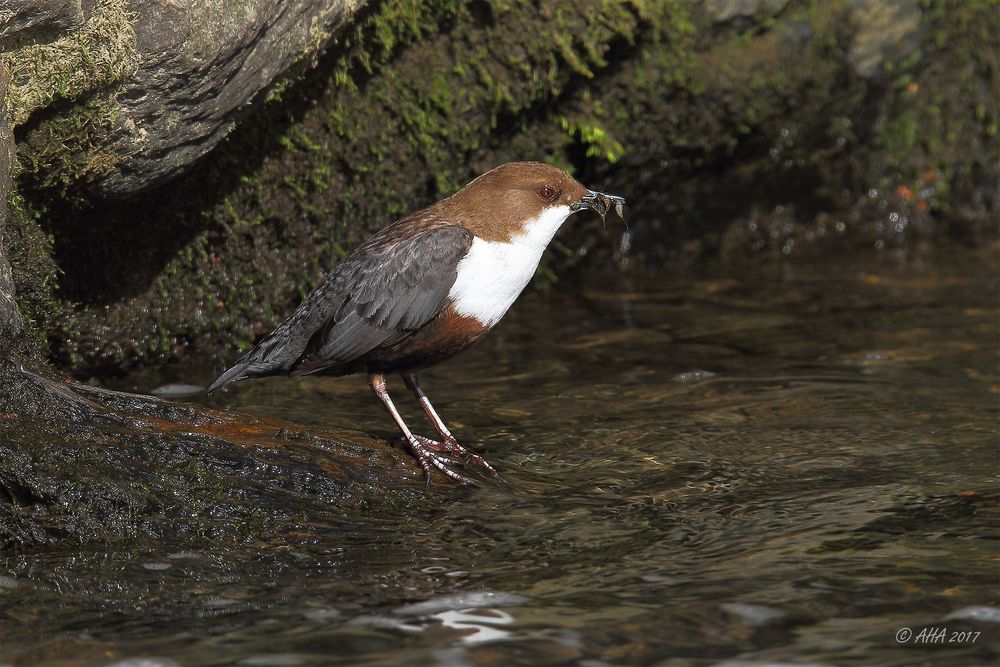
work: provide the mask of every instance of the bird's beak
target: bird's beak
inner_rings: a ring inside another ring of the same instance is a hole
[[[579,200],[571,204],[571,210],[575,212],[580,210],[587,209],[593,210],[603,217],[602,219],[606,218],[607,213],[613,208],[620,219],[624,220],[624,211],[625,199],[622,197],[593,191],[589,191]]]

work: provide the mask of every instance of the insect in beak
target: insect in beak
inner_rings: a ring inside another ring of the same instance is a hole
[[[576,211],[587,209],[595,211],[605,220],[609,211],[613,208],[617,216],[624,222],[624,210],[625,200],[623,197],[592,191],[588,191],[580,200],[571,204],[571,210]]]

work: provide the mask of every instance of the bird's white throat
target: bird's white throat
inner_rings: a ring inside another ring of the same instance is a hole
[[[569,206],[557,206],[546,210],[536,218],[527,222],[522,233],[512,238],[510,242],[491,242],[475,237],[468,252],[458,265],[456,280],[449,293],[456,311],[460,315],[474,318],[486,326],[493,326],[498,322],[534,275],[543,252],[559,228],[572,212]]]

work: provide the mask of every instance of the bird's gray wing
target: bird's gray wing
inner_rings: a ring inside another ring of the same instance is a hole
[[[384,237],[359,249],[354,269],[346,285],[346,297],[336,310],[313,334],[291,372],[295,375],[312,373],[349,364],[372,350],[401,340],[434,318],[442,309],[456,278],[458,264],[467,253],[472,241],[472,233],[461,227],[446,224],[402,238]]]
[[[209,388],[209,393],[235,380],[277,374],[308,374],[349,364],[376,347],[400,340],[430,320],[439,313],[456,278],[457,266],[472,244],[473,235],[465,228],[440,221],[404,219],[384,229],[359,247],[332,270],[291,316],[217,379]]]

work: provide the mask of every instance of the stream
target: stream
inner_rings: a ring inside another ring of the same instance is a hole
[[[1000,644],[998,429],[998,252],[944,247],[913,253],[874,250],[767,261],[737,271],[706,267],[684,273],[596,272],[525,294],[500,326],[474,350],[420,375],[424,388],[460,440],[498,467],[507,483],[443,490],[433,513],[375,517],[353,525],[316,525],[303,518],[299,541],[262,539],[226,548],[135,542],[63,552],[0,555],[0,663],[13,667],[97,665],[159,666],[438,665],[442,667],[525,665],[765,666],[786,663],[832,665],[995,665]],[[360,377],[252,381],[198,402],[330,428],[351,436],[397,437],[392,423]],[[167,381],[207,383],[218,368],[150,369],[115,386],[145,392]],[[434,434],[398,378],[390,378],[390,392],[415,431]]]

